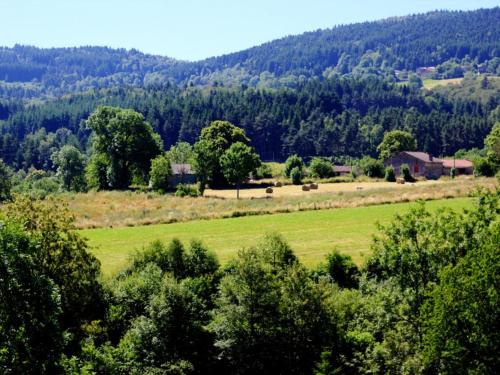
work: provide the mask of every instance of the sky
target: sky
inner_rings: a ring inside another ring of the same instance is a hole
[[[423,12],[439,9],[464,10],[500,6],[500,0],[175,0],[0,0],[0,46],[12,46],[16,44],[26,44],[42,47],[67,47],[87,45],[109,46],[116,48],[134,48],[144,52],[192,61],[237,51],[285,36],[339,25]]]

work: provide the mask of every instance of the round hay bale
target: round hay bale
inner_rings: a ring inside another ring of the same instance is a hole
[[[311,183],[309,186],[310,189],[312,190],[316,190],[318,189],[318,185],[314,183]]]
[[[268,194],[272,194],[273,193],[273,189],[269,187],[267,188],[266,189],[266,193]]]
[[[277,180],[274,184],[275,187],[282,187],[282,182],[278,181]]]
[[[396,183],[399,184],[405,184],[405,182],[404,178],[397,178]]]
[[[309,191],[310,189],[311,188],[307,185],[303,185],[302,187],[302,191]]]

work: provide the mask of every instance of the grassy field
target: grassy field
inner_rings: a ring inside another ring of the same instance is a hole
[[[252,246],[266,233],[275,232],[281,233],[292,246],[297,255],[305,264],[310,266],[322,261],[325,255],[335,249],[352,256],[357,264],[362,264],[368,254],[372,236],[376,232],[376,222],[388,223],[396,213],[401,213],[408,209],[413,203],[405,203],[378,206],[297,212],[292,213],[211,220],[204,220],[181,223],[122,228],[82,230],[82,235],[89,239],[93,253],[101,260],[104,274],[108,276],[116,272],[126,265],[130,254],[155,240],[168,241],[175,237],[183,241],[188,241],[195,238],[203,241],[211,250],[215,252],[223,263],[235,255],[239,249]],[[433,210],[442,207],[449,207],[457,210],[472,205],[472,198],[460,198],[459,199],[439,200],[428,202],[427,206]]]
[[[245,199],[235,200],[235,190],[220,190],[213,193],[228,198],[182,198],[171,195],[160,195],[152,193],[126,192],[94,192],[83,194],[63,194],[59,197],[68,205],[71,212],[75,215],[77,227],[82,229],[136,226],[189,221],[203,219],[214,219],[238,216],[293,212],[306,210],[364,206],[388,203],[408,202],[420,199],[429,200],[467,196],[479,186],[493,188],[496,184],[496,179],[462,177],[455,180],[443,179],[438,182],[420,182],[415,184],[401,185],[382,182],[364,182],[325,184],[320,184],[317,191],[301,192],[300,187],[290,186],[275,189],[272,197],[260,199]],[[243,196],[247,194],[258,196],[266,195],[264,188],[241,192]],[[358,191],[358,187],[364,188]]]
[[[438,86],[454,85],[458,85],[462,82],[463,78],[454,78],[452,79],[441,79],[443,80],[427,79],[423,80],[423,84],[425,89],[431,90]]]

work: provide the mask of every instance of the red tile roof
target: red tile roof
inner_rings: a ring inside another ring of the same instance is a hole
[[[350,166],[334,166],[333,169],[334,172],[337,173],[350,173],[352,171],[352,167]]]
[[[450,159],[443,159],[443,167],[448,168],[453,168],[455,165],[455,168],[471,168],[473,167],[473,163],[471,161],[463,159],[454,159],[456,160]]]
[[[441,160],[433,157],[429,154],[424,152],[404,151],[402,152],[413,157],[424,162],[431,163],[429,162],[439,163],[443,161]]]

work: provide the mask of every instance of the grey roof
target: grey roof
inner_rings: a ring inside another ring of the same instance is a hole
[[[185,175],[194,174],[194,172],[190,164],[178,164],[172,163],[171,165],[172,171],[174,175]]]

